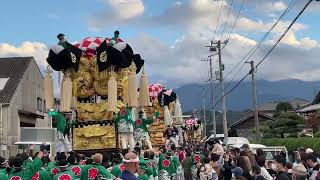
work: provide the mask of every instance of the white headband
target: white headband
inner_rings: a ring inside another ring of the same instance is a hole
[[[67,165],[63,165],[65,166],[58,166],[61,168],[65,168],[69,166]]]
[[[128,160],[124,159],[123,158],[123,162],[128,163],[134,163],[139,162],[139,157],[138,156],[134,159],[132,159],[132,158]]]
[[[8,161],[6,160],[2,163],[0,164],[3,165]]]

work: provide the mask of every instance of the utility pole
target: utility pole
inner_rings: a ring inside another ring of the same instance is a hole
[[[213,130],[214,138],[216,138],[216,121],[215,108],[214,104],[215,106],[215,101],[214,86],[213,68],[212,67],[212,60],[210,57],[210,77],[211,93],[212,103],[213,107],[212,110],[213,126]]]
[[[205,97],[205,89],[204,87],[202,92],[203,106],[203,121],[204,125],[203,130],[204,137],[208,136],[207,135],[206,130],[207,127],[205,126],[207,125],[206,120],[206,107],[205,102],[206,104]]]
[[[227,125],[228,127],[227,121],[226,110],[225,103],[224,80],[223,75],[224,65],[222,64],[221,51],[221,42],[220,40],[214,43],[218,46],[217,47],[219,58],[219,66],[220,78],[221,94],[222,98],[221,99],[221,108],[223,115],[223,127],[224,137],[225,139],[228,138],[228,130]],[[228,42],[224,42],[225,45]]]
[[[260,130],[259,121],[257,105],[256,87],[255,72],[255,70],[254,61],[252,61],[250,62],[251,68],[250,73],[252,77],[252,84],[253,100],[253,109],[255,124],[256,133],[257,141],[260,142]]]
[[[201,61],[209,61],[209,69],[210,77],[211,93],[211,102],[213,107],[212,110],[212,116],[213,126],[213,130],[214,138],[216,138],[216,123],[215,106],[215,102],[214,87],[214,83],[215,79],[213,73],[212,60],[210,56],[208,59],[204,60]],[[213,43],[212,41],[210,46],[206,46],[206,47],[210,47],[210,52],[213,51],[215,51],[215,48],[211,45],[213,45]]]

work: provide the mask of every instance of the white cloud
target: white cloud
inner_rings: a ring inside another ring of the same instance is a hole
[[[107,3],[110,4],[114,11],[120,18],[121,19],[129,19],[140,15],[143,14],[144,10],[144,5],[142,1],[143,0],[106,0]]]
[[[301,39],[300,44],[302,45],[300,46],[308,49],[311,48],[314,48],[318,46],[318,42],[317,41],[310,38],[311,37],[308,37]]]
[[[104,0],[104,1],[109,7],[106,6],[104,10],[97,13],[91,16],[88,21],[89,30],[94,32],[98,32],[99,31],[105,27],[112,28],[117,28],[123,24],[125,24],[141,16],[144,12],[145,8],[142,0]]]
[[[210,54],[205,47],[213,37],[218,17],[218,11],[221,5],[221,1],[217,0],[194,0],[182,3],[176,1],[167,9],[163,13],[148,17],[138,15],[128,19],[122,18],[118,13],[116,21],[106,19],[108,13],[102,13],[95,16],[90,22],[94,22],[100,27],[117,24],[136,27],[143,32],[127,40],[136,53],[140,53],[145,60],[151,82],[158,82],[160,79],[171,85],[175,86],[190,83],[198,83],[207,80],[207,64],[204,68],[204,64],[199,61]],[[298,36],[296,34],[308,28],[305,24],[296,23],[264,63],[259,68],[257,76],[262,79],[275,80],[293,78],[297,77],[296,72],[300,73],[307,72],[315,67],[320,66],[320,62],[315,58],[320,56],[320,49],[318,43],[310,37]],[[223,49],[223,61],[226,68],[225,73],[227,73],[253,46],[257,44],[256,40],[248,37],[257,37],[258,40],[264,33],[268,31],[275,21],[265,17],[274,12],[276,19],[279,13],[285,9],[287,5],[282,1],[274,1],[248,0],[249,6],[260,6],[266,9],[260,11],[262,12],[269,11],[256,19],[252,19],[241,14],[234,33],[230,35],[230,41],[227,47]],[[275,41],[286,29],[291,21],[283,20],[278,24],[274,30],[253,56],[251,60],[259,61],[271,47]],[[157,27],[176,30],[182,32],[175,42],[171,44],[162,40],[161,37],[153,37],[144,32],[144,28],[153,29],[159,28]],[[220,17],[226,17],[230,5],[225,3]],[[220,38],[220,32],[226,18],[222,18],[216,38]],[[235,19],[236,15],[232,12],[229,18],[229,27]],[[243,73],[249,72],[249,66],[245,66]],[[217,66],[216,61],[216,57],[214,57],[214,65],[215,71]],[[266,3],[269,6],[261,6]],[[301,75],[302,79],[306,77]]]
[[[270,4],[272,4],[271,7],[273,10],[277,11],[281,11],[286,9],[287,7],[287,6],[284,2],[280,1],[276,2]]]
[[[0,43],[0,56],[4,57],[23,56],[33,56],[40,67],[46,67],[47,65],[46,58],[48,54],[49,49],[44,43],[38,42],[24,41],[26,42],[22,42],[21,45],[17,46],[11,45],[13,44],[4,43]]]

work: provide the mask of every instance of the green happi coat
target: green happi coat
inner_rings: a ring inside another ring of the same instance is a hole
[[[6,175],[6,168],[1,168],[0,171],[0,173],[5,173]]]
[[[140,160],[139,158],[139,167],[145,171],[148,177],[152,176],[153,174],[153,170],[152,165],[151,163],[151,167],[149,161],[150,160],[141,158]]]
[[[66,170],[68,171],[61,172],[54,176],[53,175],[53,180],[76,180],[76,176],[70,171]]]
[[[193,153],[192,156],[192,162],[195,166],[197,162],[198,163],[200,163],[198,162],[203,163],[203,161],[204,155],[200,152],[195,152],[197,153]]]
[[[58,46],[59,45],[65,48],[67,47],[67,41],[63,41],[65,42],[58,42]]]
[[[153,123],[153,119],[148,119],[140,117],[140,118],[137,119],[134,124],[134,136],[137,142],[138,141],[142,141],[147,140],[149,139],[149,135],[147,126],[148,124],[152,124]]]
[[[22,180],[30,180],[33,175],[39,170],[40,170],[43,164],[41,160],[39,158],[35,158],[33,162],[26,166],[26,168],[22,170],[17,172],[18,171],[11,171],[9,175],[8,174],[9,179],[18,179],[20,178]]]
[[[169,157],[163,156],[159,158],[159,179],[167,179],[175,175],[178,165],[176,160],[176,156],[175,158],[173,154],[172,156]]]
[[[140,159],[139,160],[139,168],[145,171],[144,173],[139,175],[138,178],[138,179],[143,180],[149,180],[150,178],[153,174],[152,165],[151,168],[148,164],[148,159],[144,159],[142,158]]]
[[[111,179],[111,175],[110,174],[107,170],[106,168],[101,165],[97,164],[91,164],[83,167],[83,170],[81,174],[81,180],[89,180],[93,179],[98,178],[99,175],[102,175],[103,178]]]
[[[151,160],[153,167],[153,177],[157,177],[158,175],[158,164],[156,159],[152,159],[154,160]]]
[[[125,107],[127,108],[122,108],[116,115],[114,118],[114,120],[116,123],[118,130],[119,133],[133,133],[133,125],[132,112],[132,108],[130,107]]]
[[[50,173],[43,168],[40,169],[42,170],[40,170],[33,175],[32,180],[52,180],[52,177]]]
[[[50,176],[53,176],[59,173],[60,172],[60,168],[53,162],[49,162],[47,167],[46,170],[47,171],[52,175]]]
[[[110,172],[111,174],[117,178],[121,176],[123,170],[124,172],[125,168],[123,164],[121,163],[117,165],[116,165],[113,167],[112,168]]]
[[[0,180],[8,180],[8,177],[6,173],[1,171],[0,174]]]
[[[81,174],[83,170],[84,166],[76,164],[74,165],[70,165],[67,169],[67,170],[72,172],[76,177],[78,179],[80,179]]]

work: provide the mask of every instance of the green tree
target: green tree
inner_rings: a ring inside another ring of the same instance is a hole
[[[303,118],[295,113],[291,112],[286,112],[288,113],[280,113],[280,115],[274,120],[276,121],[268,121],[262,125],[261,132],[263,133],[263,137],[265,138],[278,137],[284,138],[285,137],[285,133],[296,134],[300,131],[301,131],[301,123],[302,125],[304,121]]]
[[[293,108],[291,104],[287,102],[281,102],[277,104],[276,109],[277,112],[286,112],[292,110],[293,110]]]

